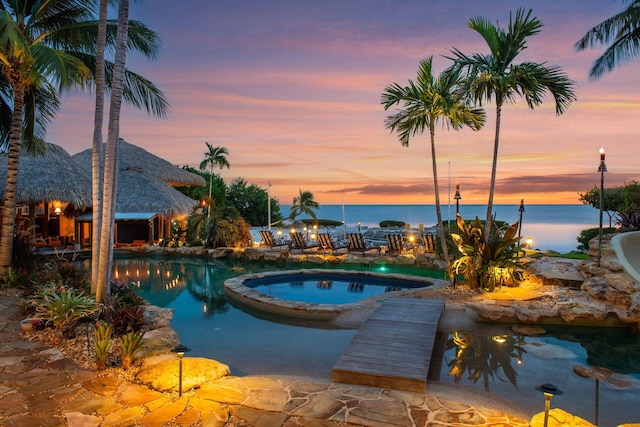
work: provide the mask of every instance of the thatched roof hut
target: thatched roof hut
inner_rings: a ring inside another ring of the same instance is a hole
[[[62,147],[51,143],[47,143],[44,155],[31,156],[23,150],[20,160],[17,185],[16,202],[20,204],[27,204],[53,201],[58,200],[72,204],[77,208],[91,206],[92,201],[91,190],[91,179],[86,170],[79,166]],[[3,154],[0,164],[0,197],[4,198],[7,170],[7,158]]]
[[[163,182],[159,181],[139,168],[126,168],[119,168],[116,202],[116,212],[124,213],[141,212],[154,212],[166,216],[189,215],[197,202]]]
[[[140,169],[157,180],[164,182],[172,186],[202,186],[206,185],[205,181],[201,176],[194,174],[176,166],[165,160],[137,146],[120,139],[118,143],[118,165],[119,169]],[[71,156],[90,173],[91,167],[91,148]]]

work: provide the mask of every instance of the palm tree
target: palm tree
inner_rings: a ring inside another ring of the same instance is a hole
[[[210,168],[209,198],[210,203],[212,198],[212,183],[214,166],[218,166],[222,170],[225,166],[229,169],[230,165],[226,156],[230,155],[226,147],[214,147],[205,141],[208,151],[204,153],[205,158],[200,164],[200,170],[205,171],[208,164]],[[211,203],[209,204],[209,215],[210,217],[211,207]]]
[[[467,77],[462,85],[463,91],[481,105],[483,101],[495,100],[496,110],[496,123],[492,169],[485,228],[485,236],[489,235],[494,199],[502,108],[505,103],[514,103],[517,96],[523,96],[531,110],[542,103],[544,95],[548,92],[554,97],[556,115],[561,115],[576,98],[573,88],[574,84],[559,66],[548,66],[544,63],[528,62],[514,63],[518,55],[527,48],[527,38],[540,32],[543,25],[539,19],[531,16],[532,10],[517,9],[515,20],[511,14],[507,31],[490,23],[487,19],[480,17],[471,18],[467,26],[479,33],[486,42],[490,50],[489,54],[478,53],[468,56],[457,49],[452,49],[454,63],[452,69],[465,71]]]
[[[100,242],[98,274],[98,280],[96,288],[96,301],[102,302],[104,297],[109,294],[109,286],[113,263],[113,248],[116,193],[117,184],[116,180],[117,160],[117,144],[119,136],[119,124],[121,104],[124,90],[125,68],[126,62],[129,16],[129,0],[119,0],[118,17],[115,56],[109,116],[107,141],[105,153],[102,204],[102,226],[100,236]]]
[[[597,79],[606,73],[612,71],[618,65],[630,62],[636,55],[640,54],[640,0],[624,0],[623,3],[628,2],[628,7],[621,12],[609,18],[592,28],[576,43],[575,47],[579,51],[598,45],[604,45],[611,43],[600,57],[594,63],[589,73],[590,79]]]
[[[57,28],[62,23],[80,19],[87,16],[87,8],[82,0],[59,2],[34,2],[24,0],[0,4],[0,62],[2,74],[6,77],[13,95],[13,107],[10,127],[7,174],[0,240],[0,276],[4,276],[11,263],[11,257],[15,224],[16,188],[20,153],[22,144],[25,92],[47,87],[50,82],[56,82],[59,90],[83,84],[90,78],[90,71],[82,61],[45,43],[49,33]]]
[[[404,147],[408,146],[411,137],[428,129],[430,135],[432,166],[437,217],[440,239],[445,262],[449,265],[449,255],[443,225],[440,201],[435,144],[435,128],[437,123],[442,120],[456,131],[466,126],[478,131],[485,123],[485,115],[484,110],[467,105],[464,100],[456,91],[461,79],[460,71],[454,71],[440,74],[436,79],[433,74],[432,63],[432,56],[424,60],[420,61],[416,82],[409,80],[409,85],[405,87],[395,83],[387,87],[382,95],[382,101],[385,111],[394,105],[403,104],[403,109],[385,119],[385,126],[392,132],[397,131],[399,140]]]
[[[299,196],[294,197],[292,205],[290,209],[290,213],[289,218],[293,221],[298,216],[304,213],[310,216],[315,220],[316,216],[314,209],[319,209],[319,205],[314,199],[314,194],[308,191],[303,192],[300,188],[299,192]]]

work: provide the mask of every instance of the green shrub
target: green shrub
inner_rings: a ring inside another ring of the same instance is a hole
[[[108,355],[112,345],[111,340],[111,336],[112,332],[111,327],[109,324],[102,322],[97,322],[94,330],[93,347],[97,370],[101,370],[105,368]]]
[[[577,248],[578,250],[587,251],[589,248],[589,241],[594,238],[599,236],[599,227],[593,228],[582,230],[580,234],[577,238],[577,240],[580,244]],[[603,234],[609,234],[616,233],[618,230],[614,227],[607,227],[603,229]]]
[[[135,356],[142,346],[142,342],[143,334],[140,332],[130,332],[120,337],[121,348],[120,352],[122,363],[123,369],[128,369],[133,361],[135,360]]]
[[[384,220],[379,223],[380,228],[393,227],[397,227],[402,228],[406,227],[406,223],[402,221],[388,220]]]
[[[136,296],[135,290],[137,286],[136,283],[124,284],[115,279],[112,279],[111,282],[110,292],[114,299],[111,303],[113,305],[119,305],[124,304],[137,306],[143,304],[143,299],[137,295]]]
[[[487,240],[484,235],[484,227],[478,218],[468,226],[458,214],[457,221],[459,233],[452,233],[451,236],[460,254],[459,258],[450,263],[448,270],[450,277],[455,277],[462,274],[467,285],[474,289],[482,289],[493,291],[497,285],[516,285],[515,273],[517,268],[521,267],[519,260],[519,253],[523,248],[516,236],[519,224],[517,222],[508,227],[498,227],[496,223],[492,221],[491,234]]]
[[[81,318],[95,313],[99,307],[95,300],[88,296],[73,288],[67,288],[51,284],[47,284],[39,287],[31,298],[28,299],[29,304],[33,306],[37,317],[51,320],[56,328],[67,328]]]

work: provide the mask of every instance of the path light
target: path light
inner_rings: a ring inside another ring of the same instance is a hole
[[[597,264],[599,268],[601,264],[602,245],[603,233],[603,219],[604,189],[604,173],[608,171],[605,162],[605,154],[604,149],[602,146],[599,151],[600,153],[600,164],[598,168],[598,172],[600,172],[601,176],[600,194],[599,207],[599,232],[598,255],[598,259]]]
[[[545,401],[544,426],[544,427],[548,427],[548,419],[550,407],[551,398],[555,395],[560,395],[564,393],[554,385],[549,383],[546,383],[535,386],[535,389],[544,393]]]
[[[358,233],[362,232],[361,231],[361,221],[358,221]]]
[[[187,347],[182,344],[179,344],[171,350],[172,353],[176,353],[179,360],[179,396],[182,396],[182,360],[184,356],[185,353],[191,351],[191,349]]]
[[[533,239],[531,237],[527,237],[525,241],[527,248],[531,250],[533,242]]]

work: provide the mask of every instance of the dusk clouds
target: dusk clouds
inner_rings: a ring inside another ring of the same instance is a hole
[[[496,203],[518,203],[522,197],[530,203],[578,203],[577,194],[597,184],[598,148],[604,146],[607,153],[607,184],[616,185],[638,177],[636,140],[640,130],[640,58],[595,82],[587,78],[589,67],[600,51],[575,52],[574,44],[588,29],[620,10],[622,3],[591,0],[518,2],[482,1],[443,2],[410,0],[310,1],[186,1],[149,0],[133,4],[131,18],[140,20],[162,35],[163,47],[157,62],[148,63],[131,55],[128,60],[129,67],[150,79],[164,91],[172,105],[167,119],[157,119],[126,107],[121,122],[121,137],[179,165],[198,165],[204,155],[205,141],[228,148],[231,168],[220,173],[228,181],[238,177],[264,187],[271,181],[271,194],[287,205],[300,189],[311,191],[322,205],[340,203],[343,194],[349,203],[433,203],[433,182],[427,135],[416,137],[406,149],[384,127],[385,113],[379,99],[386,85],[414,80],[419,61],[432,55],[438,73],[451,64],[444,56],[454,47],[468,53],[487,51],[483,40],[465,25],[470,17],[479,15],[506,27],[510,13],[520,6],[528,8],[545,24],[540,35],[533,37],[521,59],[561,66],[576,83],[577,100],[563,116],[556,117],[551,99],[532,112],[521,99],[503,109]],[[446,192],[448,184],[460,183],[467,203],[486,203],[495,129],[493,104],[487,104],[487,126],[479,132],[437,129],[436,144],[441,191]],[[65,96],[61,113],[49,129],[48,139],[74,154],[91,146],[93,102],[90,94]]]

